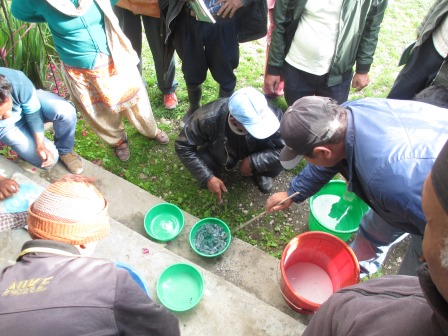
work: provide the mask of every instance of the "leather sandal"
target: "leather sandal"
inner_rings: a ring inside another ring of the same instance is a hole
[[[166,133],[160,129],[158,129],[157,133],[154,139],[160,144],[164,145],[170,142],[168,141],[170,140]]]
[[[128,142],[127,138],[126,140],[121,140],[121,142],[116,146],[114,148],[116,154],[119,159],[120,160],[124,162],[124,161],[128,161],[130,156],[130,151],[128,143]]]

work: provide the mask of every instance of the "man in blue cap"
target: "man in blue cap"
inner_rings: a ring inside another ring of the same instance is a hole
[[[339,172],[348,182],[347,190],[352,191],[368,204],[371,209],[364,215],[355,239],[351,245],[360,263],[363,276],[377,272],[384,261],[389,248],[408,234],[411,234],[411,242],[407,253],[401,265],[400,274],[415,275],[421,255],[421,243],[426,223],[421,206],[421,192],[423,183],[440,151],[448,137],[448,125],[447,110],[429,104],[413,101],[367,98],[338,105],[332,98],[313,96],[298,99],[285,113],[282,119],[280,128],[282,137],[286,144],[280,155],[283,167],[291,170],[303,157],[308,162],[307,166],[291,181],[289,191],[274,194],[266,202],[266,212],[286,209],[294,202],[300,203],[316,193]],[[281,200],[296,192],[300,194],[280,205],[275,205]]]
[[[175,143],[175,149],[181,161],[196,179],[201,187],[207,187],[210,192],[216,195],[218,203],[222,203],[222,192],[228,192],[224,182],[218,177],[221,170],[234,171],[239,166],[239,171],[242,176],[253,177],[260,190],[264,193],[272,192],[273,180],[283,170],[279,160],[279,154],[284,145],[279,129],[282,113],[280,109],[270,106],[263,95],[253,88],[248,87],[238,90],[229,98],[222,98],[207,104],[198,109],[190,116]]]

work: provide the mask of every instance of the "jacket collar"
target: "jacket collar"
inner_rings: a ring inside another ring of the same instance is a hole
[[[72,245],[67,244],[60,242],[47,240],[35,239],[36,240],[31,240],[24,243],[22,250],[17,259],[18,262],[25,255],[31,253],[47,253],[60,255],[71,256],[75,256],[79,257],[81,255],[77,249]]]
[[[68,16],[73,17],[79,17],[85,14],[90,7],[91,7],[93,0],[79,0],[78,2],[78,6],[75,6],[74,3],[69,0],[47,0],[47,4],[48,3],[54,8],[60,12]]]

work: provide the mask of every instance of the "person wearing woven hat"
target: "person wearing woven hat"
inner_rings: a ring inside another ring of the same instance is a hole
[[[333,336],[384,335],[404,336],[437,335],[448,335],[448,176],[448,141],[437,158],[431,171],[425,180],[422,191],[422,206],[427,223],[425,227],[423,242],[423,259],[427,261],[418,270],[418,277],[410,276],[385,276],[369,280],[353,286],[347,287],[334,294],[324,303],[320,307],[312,318],[303,335]]]
[[[415,275],[421,253],[421,242],[425,226],[425,220],[421,205],[421,191],[423,183],[448,136],[448,125],[447,110],[433,105],[415,101],[396,100],[372,98],[361,99],[339,105],[330,98],[314,96],[298,99],[285,113],[282,119],[280,129],[282,137],[286,144],[279,157],[285,169],[291,169],[304,157],[309,164],[292,180],[288,191],[274,194],[266,202],[266,212],[282,210],[288,208],[293,202],[300,203],[316,193],[339,172],[347,181],[347,189],[355,193],[371,207],[362,219],[358,232],[351,246],[357,256],[363,276],[372,274],[378,271],[382,264],[390,247],[411,233],[411,242],[398,273],[403,274]],[[300,194],[280,205],[275,205],[281,200],[296,192]]]
[[[28,231],[33,240],[26,242],[15,264],[4,269],[0,276],[0,292],[2,296],[0,303],[0,323],[3,335],[46,335],[161,335],[172,336],[180,335],[178,319],[165,308],[152,301],[125,269],[119,268],[111,261],[90,257],[97,243],[109,233],[110,228],[108,212],[108,203],[88,178],[78,175],[70,175],[57,182],[51,184],[30,207],[28,213]]]
[[[198,182],[201,187],[207,187],[210,192],[216,195],[218,203],[222,203],[222,193],[227,191],[227,187],[219,175],[222,170],[232,171],[236,169],[240,161],[239,170],[241,176],[253,177],[261,192],[266,193],[271,192],[274,178],[283,170],[279,161],[280,150],[285,146],[280,134],[279,128],[282,111],[270,105],[262,93],[248,86],[237,91],[229,98],[221,98],[205,105],[198,109],[190,116],[175,143],[175,149],[181,161]]]
[[[42,90],[36,90],[33,84],[23,72],[17,70],[0,67],[0,142],[9,146],[23,159],[36,167],[50,169],[60,159],[72,174],[81,174],[83,170],[83,164],[79,155],[73,150],[75,130],[77,120],[76,111],[72,103],[53,93]],[[54,144],[44,136],[44,122],[52,122],[54,133]],[[2,182],[0,177],[0,185],[7,182]]]

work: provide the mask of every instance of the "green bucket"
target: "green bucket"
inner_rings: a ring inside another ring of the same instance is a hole
[[[321,190],[310,198],[309,204],[310,208],[309,221],[309,229],[312,231],[321,231],[330,233],[345,241],[349,240],[353,233],[357,231],[362,217],[369,209],[368,205],[353,193],[346,190],[346,182],[339,180],[333,180],[321,188]]]

